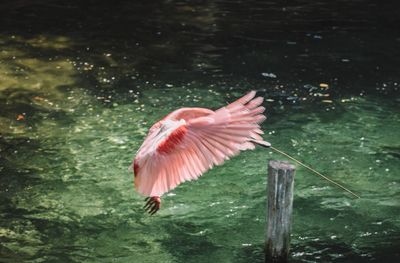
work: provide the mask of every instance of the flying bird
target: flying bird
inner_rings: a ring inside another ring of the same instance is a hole
[[[131,166],[134,172],[134,182],[136,191],[146,197],[147,202],[144,207],[150,214],[155,214],[161,207],[161,195],[173,189],[183,182],[197,179],[204,173],[215,165],[220,165],[230,158],[236,155],[241,151],[254,149],[256,143],[266,147],[272,146],[260,136],[263,132],[259,126],[266,118],[262,113],[266,110],[262,105],[263,97],[255,97],[256,92],[252,91],[230,104],[215,111],[204,108],[183,108],[175,110],[153,125],[150,129],[146,138],[136,154]]]

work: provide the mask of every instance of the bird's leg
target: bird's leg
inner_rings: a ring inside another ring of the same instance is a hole
[[[155,196],[151,197],[148,197],[144,200],[147,201],[143,208],[151,215],[155,214],[160,208],[161,206],[161,200],[159,196]]]

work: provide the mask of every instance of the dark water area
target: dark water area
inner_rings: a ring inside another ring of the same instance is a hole
[[[69,42],[68,48],[59,53],[45,46],[25,46],[25,51],[36,56],[66,56],[78,62],[85,59],[87,63],[116,64],[126,70],[116,81],[129,82],[132,75],[144,80],[177,82],[181,85],[194,79],[209,85],[228,86],[239,86],[248,85],[255,88],[263,88],[267,85],[284,85],[286,89],[297,89],[306,84],[324,81],[335,85],[334,93],[372,93],[393,94],[398,90],[399,52],[398,5],[396,1],[385,1],[384,5],[372,1],[335,1],[330,3],[323,1],[290,1],[282,2],[260,1],[155,1],[150,3],[114,0],[113,4],[95,1],[71,1],[67,3],[48,1],[19,1],[1,6],[2,32],[9,35],[15,34],[28,39],[33,38],[40,43],[55,41],[57,37],[65,37],[57,42]],[[260,73],[271,71],[280,78],[276,79],[265,78]],[[22,44],[23,40],[8,39],[8,45]],[[103,54],[112,54],[112,62],[105,59]]]
[[[299,167],[296,175],[291,255],[291,262],[394,262],[400,258],[400,162],[399,123],[400,49],[400,3],[396,1],[221,1],[69,1],[47,0],[37,1],[15,0],[0,5],[0,262],[263,262],[265,214],[266,163],[268,159],[285,159],[275,153],[259,149],[247,152],[206,173],[200,180],[183,184],[165,196],[162,210],[152,218],[142,211],[143,199],[133,189],[133,175],[126,170],[152,123],[174,109],[185,106],[219,108],[252,89],[265,98],[267,120],[263,125],[265,139],[357,192],[362,198],[356,200]]]

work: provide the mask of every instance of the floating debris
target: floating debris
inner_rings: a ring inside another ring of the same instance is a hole
[[[310,91],[317,90],[318,90],[318,87],[314,86],[310,84],[307,84],[303,85],[303,87],[304,88]]]
[[[314,93],[314,96],[319,97],[329,97],[330,95],[331,94],[319,93]]]
[[[19,114],[16,119],[16,120],[20,121],[21,120],[25,120],[25,116],[23,114]]]
[[[318,85],[322,88],[329,88],[329,85],[326,83],[321,83]]]
[[[35,96],[34,98],[33,96],[33,99],[39,101],[43,101],[44,99],[44,98],[39,96]]]
[[[277,77],[274,73],[266,73],[264,72],[260,74],[264,77],[274,78],[278,78]]]

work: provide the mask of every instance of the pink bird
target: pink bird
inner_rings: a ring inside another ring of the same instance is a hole
[[[261,106],[264,98],[260,97],[254,98],[257,92],[251,91],[246,95],[232,103],[215,111],[204,108],[182,108],[174,111],[153,125],[150,129],[147,136],[138,151],[133,161],[132,166],[135,176],[134,180],[136,191],[147,197],[144,208],[152,215],[160,209],[161,203],[161,196],[186,181],[195,180],[215,165],[220,165],[233,156],[237,155],[241,151],[255,148],[255,143],[267,147],[272,146],[259,135],[263,133],[259,126],[266,118],[263,114],[265,108]]]

